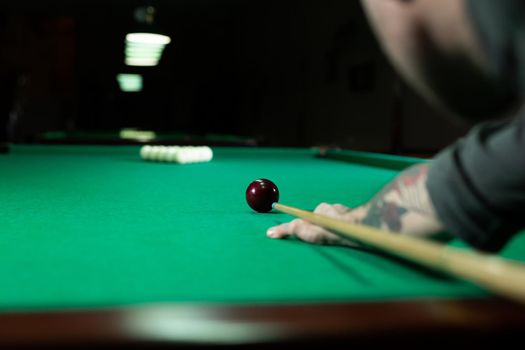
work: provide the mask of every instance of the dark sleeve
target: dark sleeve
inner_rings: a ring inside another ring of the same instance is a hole
[[[499,251],[516,232],[525,226],[525,111],[513,120],[484,123],[476,127],[463,139],[439,154],[431,164],[427,185],[430,196],[439,217],[448,231],[481,250],[492,251]],[[525,91],[525,0],[468,0],[468,9],[476,32],[481,41],[490,63],[493,75],[501,85],[522,96]]]
[[[488,251],[498,251],[505,245],[512,235],[525,226],[525,112],[513,121],[501,121],[482,124],[476,127],[463,139],[439,154],[432,162],[427,181],[427,187],[438,216],[445,226],[447,231],[461,238],[476,248]]]
[[[521,0],[468,0],[467,5],[469,14],[473,23],[474,29],[477,35],[480,40],[490,62],[493,75],[499,82],[503,86],[514,91],[519,91],[522,95],[525,91],[525,1]]]

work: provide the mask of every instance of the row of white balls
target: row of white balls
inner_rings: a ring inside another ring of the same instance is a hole
[[[181,164],[203,162],[208,162],[212,160],[213,156],[213,152],[210,147],[204,146],[159,146],[145,145],[140,150],[140,155],[143,160],[162,162],[172,162]]]

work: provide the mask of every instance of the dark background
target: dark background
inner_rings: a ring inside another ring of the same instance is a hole
[[[465,133],[466,126],[457,125],[437,113],[402,83],[380,50],[357,0],[268,0],[263,2],[240,0],[189,0],[144,2],[120,0],[42,1],[20,0],[0,5],[0,120],[9,119],[12,142],[34,142],[42,132],[54,130],[115,130],[125,127],[193,133],[222,133],[256,138],[262,146],[302,146],[327,145],[364,150],[410,154],[432,154]],[[153,5],[157,8],[156,24],[172,38],[158,67],[128,67],[124,65],[124,36],[138,25],[133,16],[136,6]],[[141,73],[144,77],[144,90],[139,93],[120,92],[116,79],[118,73]]]

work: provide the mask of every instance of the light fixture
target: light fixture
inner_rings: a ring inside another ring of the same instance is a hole
[[[118,74],[117,76],[117,80],[119,84],[121,91],[126,92],[138,92],[142,90],[143,86],[143,78],[141,75],[137,74]]]
[[[146,45],[152,45],[150,46],[160,45],[160,46],[169,44],[171,41],[170,37],[164,35],[152,33],[129,33],[126,37],[126,41],[131,44]]]
[[[156,11],[154,7],[150,6],[146,7],[140,7],[135,10],[135,18],[139,23],[142,29],[136,32],[128,33],[125,39],[125,64],[129,66],[154,66],[158,65],[164,49],[172,40],[169,36],[159,33],[159,30],[154,27],[154,18]]]

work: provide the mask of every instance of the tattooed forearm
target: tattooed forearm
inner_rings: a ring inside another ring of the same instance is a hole
[[[400,232],[405,231],[407,222],[410,218],[427,217],[433,219],[435,216],[426,188],[426,180],[428,172],[428,163],[418,165],[414,166],[404,171],[395,179],[381,190],[380,192],[365,205],[366,213],[360,220],[361,223],[372,226],[387,229],[391,231]]]
[[[382,227],[385,225],[387,226],[388,230],[398,232],[402,230],[401,218],[407,211],[406,209],[397,205],[379,200],[378,200],[371,204],[368,210],[367,214],[362,221],[362,223],[370,226],[377,227]]]
[[[340,204],[332,204],[322,203],[318,205],[314,213],[327,216],[353,223],[360,223],[386,230],[427,238],[447,240],[451,237],[443,232],[443,227],[434,212],[426,187],[426,180],[429,167],[427,163],[407,169],[402,172],[366,204],[354,208],[350,208]],[[281,238],[293,236],[307,242],[321,244],[337,244],[347,246],[355,246],[359,244],[350,240],[342,238],[332,232],[301,219],[296,219],[291,222],[282,224],[268,229],[267,235],[272,238]]]

